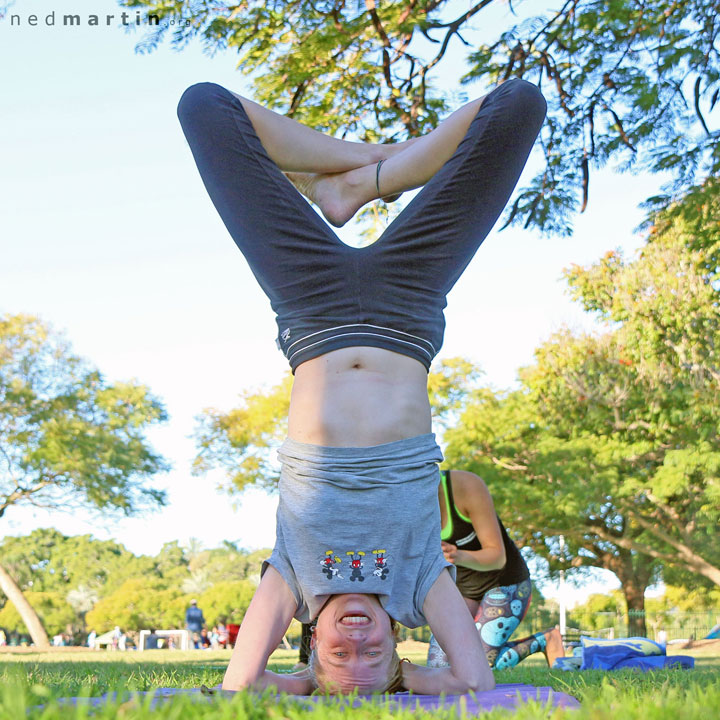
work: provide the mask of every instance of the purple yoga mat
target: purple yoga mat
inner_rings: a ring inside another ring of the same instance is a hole
[[[366,702],[387,704],[404,709],[432,711],[442,708],[456,707],[459,714],[477,715],[495,708],[515,709],[518,705],[530,701],[537,701],[553,707],[580,708],[580,703],[576,698],[553,690],[549,687],[538,687],[522,684],[498,684],[494,690],[478,693],[473,698],[471,694],[438,696],[430,695],[411,695],[407,693],[397,693],[389,696],[361,697],[353,698],[352,707],[358,707]],[[325,701],[324,697],[293,696],[300,701],[320,703]]]
[[[351,707],[358,707],[366,702],[386,704],[396,707],[412,710],[419,709],[429,711],[456,706],[458,713],[474,715],[496,708],[514,709],[520,704],[530,701],[537,701],[552,707],[579,708],[580,704],[577,699],[567,694],[555,691],[548,687],[538,687],[522,684],[498,684],[494,690],[479,693],[473,698],[470,694],[441,696],[423,695],[411,695],[407,693],[398,693],[387,696],[370,696],[353,698]],[[154,693],[153,705],[179,695],[187,695],[196,696],[198,700],[212,702],[215,697],[229,697],[235,693],[215,690],[212,694],[204,694],[198,689],[160,688],[150,692]],[[91,698],[69,698],[62,701],[71,704],[88,704],[94,706],[100,705],[108,699],[113,699],[115,695],[110,693],[101,697]],[[309,705],[327,703],[326,698],[321,696],[287,696],[303,704]],[[134,696],[145,696],[152,693],[138,691]],[[342,703],[343,698],[334,697],[329,701]]]

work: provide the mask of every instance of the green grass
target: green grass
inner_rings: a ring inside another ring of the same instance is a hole
[[[187,718],[206,720],[339,720],[347,717],[347,711],[329,704],[310,711],[269,694],[261,697],[240,693],[231,698],[211,698],[178,697],[151,709],[147,698],[128,702],[126,696],[96,709],[63,705],[60,698],[74,696],[94,697],[108,692],[129,690],[146,691],[161,687],[195,688],[202,684],[211,687],[220,683],[229,655],[228,651],[118,653],[88,652],[0,654],[0,719],[5,720],[81,720],[85,718],[121,718],[125,720],[183,720]],[[549,687],[576,696],[583,703],[580,710],[547,709],[537,703],[529,703],[513,713],[501,709],[482,716],[488,720],[511,717],[521,720],[612,720],[711,720],[720,715],[720,657],[685,651],[696,656],[696,669],[692,671],[667,670],[651,673],[589,671],[580,673],[549,671],[541,658],[530,658],[518,667],[496,673],[497,683],[524,683]],[[391,713],[381,706],[368,706],[351,712],[365,720],[389,720]],[[272,670],[288,670],[297,658],[296,652],[277,651],[271,659]],[[402,720],[428,720],[430,713],[402,711],[391,715]],[[434,720],[455,720],[454,710],[432,712]],[[424,652],[409,653],[410,660],[423,662]]]

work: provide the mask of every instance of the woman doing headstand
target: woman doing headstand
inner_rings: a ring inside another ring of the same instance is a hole
[[[454,567],[442,557],[437,497],[439,449],[432,432],[426,373],[443,340],[445,298],[499,216],[515,186],[545,116],[546,104],[536,85],[515,78],[457,110],[428,135],[395,145],[352,143],[328,137],[209,81],[189,86],[178,103],[178,117],[211,200],[269,300],[277,318],[277,342],[295,374],[288,419],[288,435],[279,452],[281,463],[276,543],[242,624],[223,685],[227,690],[270,685],[296,693],[310,692],[316,685],[333,690],[387,691],[400,683],[416,692],[451,693],[488,689],[494,682],[473,622],[453,581]],[[295,181],[333,224],[340,227],[367,201],[423,187],[374,244],[357,250],[343,243],[297,191]],[[316,677],[276,675],[264,667],[293,617],[305,622],[315,619]],[[399,662],[391,629],[391,618],[413,628],[427,622],[448,656],[449,668],[427,668]]]

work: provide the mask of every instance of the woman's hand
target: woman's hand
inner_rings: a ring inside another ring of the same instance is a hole
[[[507,562],[503,539],[491,495],[485,483],[479,476],[467,471],[453,470],[451,476],[453,494],[457,508],[464,516],[469,518],[481,545],[481,550],[470,550],[460,549],[447,543],[442,543],[443,554],[448,562],[480,572],[485,572],[502,569]]]
[[[446,560],[454,564],[456,563],[456,558],[459,552],[457,546],[453,544],[441,541],[441,546],[443,554]]]

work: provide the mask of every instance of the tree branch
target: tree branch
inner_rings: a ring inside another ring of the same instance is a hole
[[[447,32],[437,55],[426,66],[427,70],[431,69],[441,60],[445,53],[452,35],[456,34],[460,37],[458,31],[461,25],[474,15],[492,2],[494,0],[483,0],[471,8],[454,20],[447,23],[434,23],[429,25],[429,27],[436,28],[448,28]],[[465,41],[461,38],[464,43]]]

